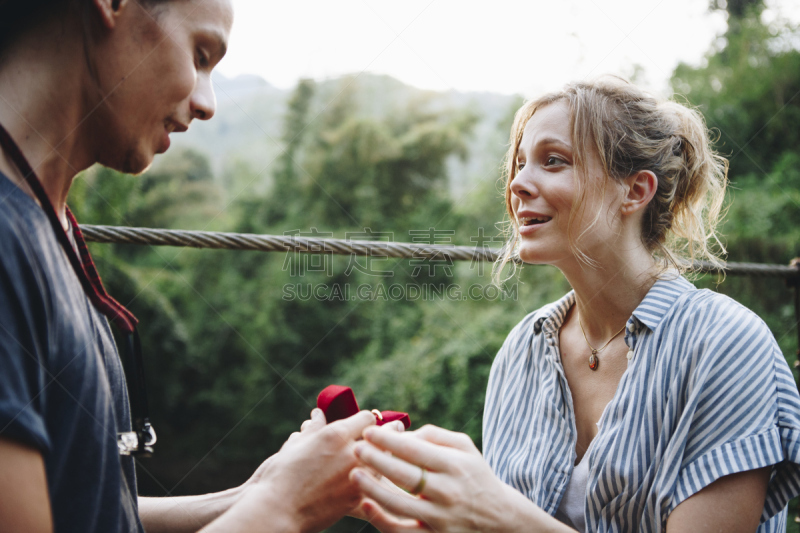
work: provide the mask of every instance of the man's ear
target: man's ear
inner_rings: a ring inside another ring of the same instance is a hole
[[[658,179],[652,171],[646,170],[630,175],[625,181],[627,185],[627,192],[623,200],[620,208],[623,215],[630,215],[645,208],[655,195],[658,185]]]
[[[97,10],[103,25],[107,28],[110,29],[114,28],[120,15],[127,7],[129,0],[92,0]]]

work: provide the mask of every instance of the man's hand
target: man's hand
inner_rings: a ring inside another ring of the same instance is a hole
[[[310,419],[304,423],[299,433],[292,434],[279,452],[265,461],[243,487],[244,492],[240,501],[203,531],[208,533],[219,531],[238,532],[263,531],[267,524],[270,531],[307,533],[319,531],[331,525],[360,503],[360,491],[349,479],[349,472],[358,462],[353,451],[354,444],[365,428],[376,423],[372,413],[363,411],[349,418],[327,424],[323,413],[315,408]]]

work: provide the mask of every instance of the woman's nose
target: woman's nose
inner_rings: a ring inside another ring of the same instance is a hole
[[[200,75],[197,80],[197,84],[191,98],[190,102],[192,117],[202,120],[209,120],[215,114],[216,106],[216,98],[214,93],[212,80],[210,75]]]
[[[518,171],[510,183],[511,192],[520,199],[525,199],[538,196],[538,190],[535,185],[533,177],[526,167]]]

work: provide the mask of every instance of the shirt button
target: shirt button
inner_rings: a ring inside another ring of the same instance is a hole
[[[632,360],[634,355],[634,351],[633,350],[629,350],[626,356],[628,360]]]
[[[635,329],[634,323],[632,321],[627,324],[627,328],[629,332],[633,332]]]

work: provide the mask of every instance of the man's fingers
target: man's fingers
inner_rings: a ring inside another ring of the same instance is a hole
[[[288,438],[286,442],[287,443],[291,442],[300,437],[301,433],[299,432],[293,432]]]
[[[360,438],[364,430],[368,427],[375,424],[375,416],[369,411],[362,411],[350,417],[327,424],[331,429],[335,430],[343,439],[352,441]]]
[[[320,429],[326,425],[326,419],[322,409],[314,408],[311,413],[311,418],[303,422],[301,426],[300,432],[315,431]]]

